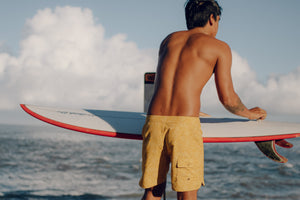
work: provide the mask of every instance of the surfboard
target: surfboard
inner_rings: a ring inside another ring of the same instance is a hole
[[[127,139],[142,140],[142,129],[146,118],[146,114],[141,112],[110,111],[106,110],[78,109],[47,107],[22,104],[20,105],[27,113],[36,118],[50,124],[67,129],[95,135],[119,138]],[[259,149],[267,156],[273,160],[282,163],[287,162],[286,158],[278,154],[275,148],[275,144],[286,148],[290,148],[293,146],[284,139],[295,138],[300,136],[300,124],[283,122],[259,121],[255,121],[239,118],[224,118],[202,117],[200,119],[203,132],[203,143],[223,143],[246,142],[255,142]]]

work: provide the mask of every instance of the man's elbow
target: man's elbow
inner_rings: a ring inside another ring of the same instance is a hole
[[[232,98],[228,97],[219,97],[220,102],[221,102],[224,107],[230,106],[234,106],[235,102],[236,101]]]
[[[225,108],[231,112],[234,112],[238,110],[238,108],[240,108],[242,103],[241,102],[241,101],[238,96],[234,95],[231,97],[224,97],[220,98],[219,97],[220,101]]]

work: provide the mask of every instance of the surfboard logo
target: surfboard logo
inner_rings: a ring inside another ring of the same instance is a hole
[[[153,72],[147,72],[146,74],[145,72],[144,79],[145,84],[154,84],[155,78],[155,73]]]

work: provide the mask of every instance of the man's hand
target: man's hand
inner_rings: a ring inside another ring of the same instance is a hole
[[[251,112],[251,113],[250,117],[247,117],[251,120],[264,120],[266,118],[267,114],[267,112],[265,110],[258,107],[255,107],[248,110]]]

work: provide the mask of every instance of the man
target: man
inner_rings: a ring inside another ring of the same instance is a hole
[[[232,57],[230,47],[225,43],[215,38],[218,28],[221,13],[221,9],[217,2],[213,0],[189,0],[186,5],[185,12],[188,30],[176,32],[171,34],[164,39],[160,46],[157,70],[155,91],[150,104],[147,117],[143,131],[143,161],[142,166],[143,174],[139,185],[145,189],[144,199],[160,199],[165,188],[166,182],[166,175],[169,169],[169,163],[171,163],[171,178],[173,190],[177,191],[177,199],[197,199],[197,191],[204,183],[204,165],[203,144],[201,127],[199,119],[200,103],[200,97],[203,87],[214,73],[216,86],[218,93],[219,99],[226,109],[234,114],[253,120],[260,119],[265,119],[267,113],[262,109],[257,107],[251,109],[247,109],[236,93],[233,86],[231,75],[231,71]]]

